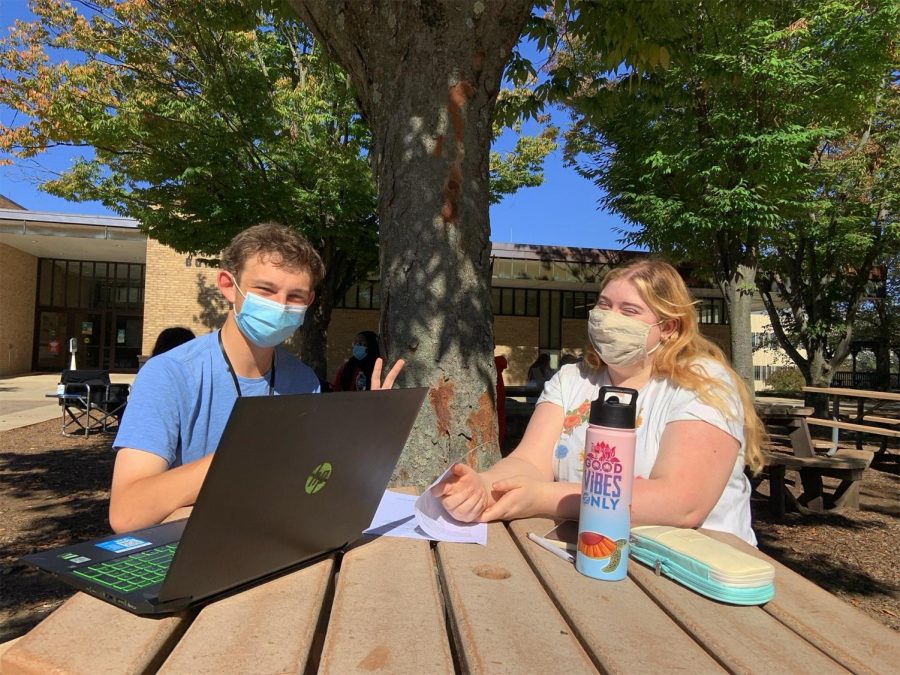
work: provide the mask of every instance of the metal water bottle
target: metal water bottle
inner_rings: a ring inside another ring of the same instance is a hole
[[[576,569],[586,576],[604,580],[619,580],[625,578],[627,570],[630,524],[630,510],[634,475],[635,423],[638,392],[633,389],[608,386],[601,388],[598,399],[592,403],[588,429],[586,433],[576,564]]]

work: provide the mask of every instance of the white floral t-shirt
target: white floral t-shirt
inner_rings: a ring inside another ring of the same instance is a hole
[[[702,525],[706,528],[733,533],[755,546],[756,539],[751,527],[750,502],[750,484],[743,472],[744,458],[743,410],[737,391],[731,386],[732,395],[729,404],[734,415],[728,418],[715,408],[702,402],[694,391],[676,386],[666,379],[652,379],[638,390],[636,426],[635,476],[648,478],[658,455],[660,440],[667,424],[674,421],[695,420],[706,422],[728,433],[740,443],[740,449],[729,479],[719,500]],[[554,450],[553,465],[555,480],[563,482],[581,482],[584,454],[584,446],[591,402],[597,399],[600,387],[610,385],[607,370],[591,370],[578,363],[565,366],[546,384],[537,404],[551,403],[562,407],[565,414],[562,433]],[[731,376],[723,366],[710,359],[699,363],[711,377],[731,384]]]

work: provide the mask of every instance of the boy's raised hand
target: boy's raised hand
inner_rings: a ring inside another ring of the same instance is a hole
[[[381,374],[383,366],[383,359],[379,357],[376,360],[373,368],[371,380],[371,390],[391,389],[397,377],[405,364],[404,359],[398,359],[382,382],[381,378]]]

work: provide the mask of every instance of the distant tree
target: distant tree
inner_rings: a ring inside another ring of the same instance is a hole
[[[234,234],[257,221],[278,220],[303,232],[321,252],[328,272],[315,304],[294,341],[304,359],[324,378],[327,331],[333,306],[352,285],[372,272],[378,265],[378,230],[374,183],[369,163],[370,136],[345,73],[318,47],[311,34],[290,10],[285,14],[276,0],[196,2],[177,0],[134,2],[99,0],[75,8],[61,0],[42,0],[31,3],[38,20],[13,26],[9,38],[0,43],[0,101],[21,113],[10,127],[0,127],[0,151],[30,158],[58,144],[86,148],[84,156],[58,177],[41,185],[48,192],[74,201],[97,200],[118,213],[136,218],[148,235],[177,250],[215,258]],[[554,129],[533,137],[519,135],[514,151],[492,159],[492,199],[542,181],[541,162],[554,145]]]
[[[857,339],[874,341],[877,345],[875,356],[876,388],[885,391],[891,389],[891,366],[899,357],[893,350],[900,347],[900,255],[894,255],[884,260],[875,268],[870,293],[861,303],[853,333]]]
[[[200,3],[183,0],[132,2],[97,0],[80,12],[62,0],[42,0],[31,5],[39,20],[17,24],[0,47],[0,101],[23,114],[11,128],[0,128],[0,149],[27,158],[55,145],[90,146],[94,150],[42,188],[70,200],[97,200],[118,213],[136,218],[149,236],[180,251],[216,256],[233,235],[245,227],[271,218],[303,231],[322,254],[329,272],[298,342],[305,360],[324,376],[326,331],[334,301],[377,264],[377,230],[374,186],[364,153],[369,145],[368,129],[361,123],[346,75],[317,48],[309,31],[292,15],[250,8],[237,0]]]
[[[567,137],[567,158],[580,172],[605,190],[604,205],[622,214],[636,229],[624,239],[698,266],[713,275],[725,297],[730,320],[732,361],[740,374],[752,384],[750,312],[761,256],[771,234],[782,231],[810,203],[809,161],[824,138],[840,137],[846,127],[866,118],[892,60],[891,40],[897,29],[897,4],[886,0],[862,4],[837,0],[755,2],[751,1],[643,3],[609,0],[591,4],[592,20],[581,18],[556,60],[575,118]],[[635,55],[619,49],[613,36],[616,31],[638,35]]]
[[[492,151],[490,155],[490,204],[498,203],[506,196],[513,194],[523,187],[536,187],[543,183],[543,164],[547,155],[557,147],[556,140],[558,129],[546,124],[539,133],[533,136],[522,134],[522,124],[518,121],[511,127],[517,137],[514,150],[503,154]],[[503,130],[496,122],[494,128],[495,138]],[[541,122],[547,122],[546,118],[542,118]]]
[[[884,276],[888,264],[900,253],[900,131],[897,126],[900,110],[900,87],[891,81],[873,96],[872,116],[854,132],[822,142],[806,168],[810,198],[807,207],[785,222],[785,227],[770,231],[758,284],[777,339],[811,385],[829,386],[834,371],[844,362],[850,352],[861,307],[866,307],[870,333],[887,339],[881,355],[884,363],[889,363],[889,336],[894,319],[888,315],[896,297],[888,298],[889,285],[873,283],[873,275]],[[822,408],[826,401],[812,401]]]

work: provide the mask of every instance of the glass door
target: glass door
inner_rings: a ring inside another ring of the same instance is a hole
[[[110,329],[108,333],[109,356],[110,370],[138,370],[138,357],[140,353],[142,344],[142,316],[114,313],[109,315],[109,323]]]
[[[68,327],[68,317],[66,312],[44,311],[39,314],[36,365],[36,370],[60,371],[68,367],[69,362],[68,343],[70,335]]]
[[[77,312],[70,312],[70,334],[77,339],[78,349],[76,356],[76,362],[79,369],[108,369],[108,361],[106,357],[104,346],[104,334],[103,315],[99,313]]]

